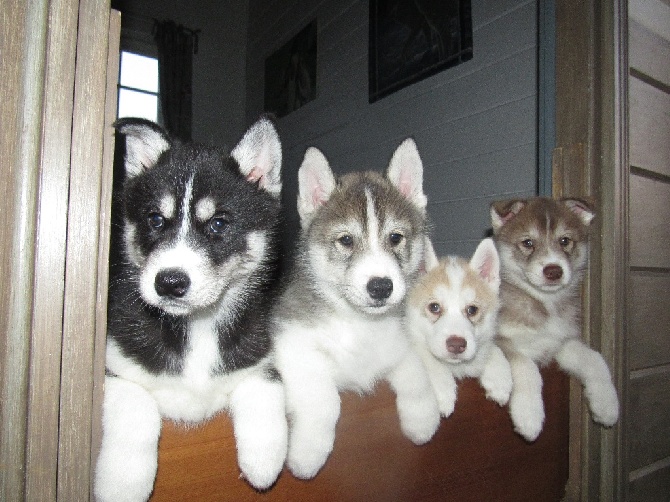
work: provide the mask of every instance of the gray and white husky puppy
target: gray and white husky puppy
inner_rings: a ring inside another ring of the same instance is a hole
[[[302,230],[295,268],[277,309],[276,364],[285,385],[289,432],[288,466],[295,476],[305,479],[314,477],[325,463],[334,445],[336,424],[340,413],[340,391],[347,390],[363,393],[371,391],[379,380],[387,380],[396,394],[401,430],[413,443],[422,444],[431,439],[439,424],[439,411],[425,370],[417,354],[412,350],[403,326],[404,301],[408,290],[417,277],[423,259],[426,230],[426,198],[422,189],[423,167],[414,141],[408,138],[395,151],[385,175],[370,171],[346,174],[337,180],[323,154],[315,148],[308,148],[299,171],[298,207]]]
[[[272,340],[268,326],[278,267],[278,242],[281,146],[273,121],[263,117],[249,129],[231,153],[202,145],[172,140],[160,126],[142,119],[119,119],[116,130],[126,138],[125,177],[122,193],[122,259],[111,267],[102,444],[97,463],[94,490],[99,501],[142,501],[150,497],[157,469],[157,449],[162,417],[192,424],[209,418],[223,410],[228,410],[233,421],[239,467],[246,480],[258,490],[271,487],[283,467],[288,446],[283,387],[271,360]]]
[[[542,381],[538,366],[555,360],[562,369],[580,379],[594,420],[606,426],[612,426],[618,419],[619,407],[617,395],[609,370],[602,356],[581,342],[580,311],[580,284],[587,266],[589,226],[595,214],[587,201],[578,199],[555,199],[538,197],[525,200],[513,200],[494,202],[490,208],[495,241],[500,255],[502,276],[498,342],[509,361],[512,371],[513,386],[509,404],[509,410],[516,431],[528,441],[536,440],[542,429],[545,415],[542,397]]]

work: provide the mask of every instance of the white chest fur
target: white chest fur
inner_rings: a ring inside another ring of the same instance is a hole
[[[410,346],[404,335],[400,318],[385,316],[379,319],[358,317],[353,319],[331,318],[316,326],[311,326],[293,322],[284,325],[278,341],[278,355],[282,367],[290,370],[292,357],[320,359],[324,357],[328,363],[328,370],[340,390],[352,390],[363,392],[371,390],[377,381],[385,376],[405,355]]]
[[[548,314],[544,322],[537,326],[528,326],[521,323],[505,322],[504,318],[500,326],[500,335],[511,343],[516,351],[538,362],[547,363],[552,359],[566,340],[570,338],[580,337],[580,328],[576,308],[564,305],[560,311],[552,302],[546,302],[545,306]]]
[[[182,372],[177,375],[169,375],[165,374],[155,375],[148,372],[140,365],[124,356],[116,343],[110,338],[107,343],[107,368],[117,376],[141,385],[153,396],[158,405],[161,415],[174,420],[196,422],[209,418],[226,407],[228,403],[228,397],[239,381],[251,372],[259,370],[257,366],[227,374],[215,375],[214,371],[220,361],[217,335],[213,318],[203,318],[190,321],[188,331],[188,342],[186,346]]]

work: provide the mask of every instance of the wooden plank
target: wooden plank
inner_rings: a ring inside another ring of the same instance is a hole
[[[275,486],[261,495],[239,477],[233,433],[229,418],[223,414],[194,431],[165,421],[160,442],[158,476],[151,502],[182,500],[248,502],[252,501],[281,502],[308,500],[324,502],[415,501],[511,501],[526,500],[559,501],[563,496],[568,466],[568,378],[554,368],[543,370],[547,419],[543,432],[535,443],[529,444],[514,432],[506,409],[486,400],[483,391],[474,380],[466,380],[461,384],[454,414],[443,421],[435,437],[426,445],[419,447],[413,445],[400,431],[393,393],[383,384],[373,396],[343,395],[341,417],[338,425],[334,451],[321,472],[311,481],[300,481],[285,469]]]
[[[650,472],[642,476],[630,481],[627,502],[667,502],[670,494],[670,464],[664,467]]]
[[[43,32],[45,24],[38,19],[45,2],[19,3],[10,7],[3,2],[0,35],[2,55],[0,59],[0,91],[3,98],[0,103],[0,151],[2,179],[0,186],[0,279],[3,285],[0,293],[0,500],[24,500],[26,417],[26,405],[28,378],[29,336],[32,306],[34,226],[37,188],[37,160],[39,156],[39,116],[35,116],[41,105],[40,78],[32,77],[42,71],[44,53]],[[37,31],[29,38],[27,30],[28,25]]]
[[[633,471],[670,456],[670,434],[668,434],[668,423],[670,423],[670,368],[664,367],[656,371],[641,372],[632,378],[629,385],[629,408],[627,416],[638,418],[628,426],[629,449],[629,470]]]
[[[94,479],[95,467],[102,436],[102,407],[104,388],[107,321],[107,296],[108,288],[112,197],[115,142],[113,123],[116,118],[117,110],[120,32],[121,28],[121,12],[112,9],[109,21],[109,37],[107,63],[107,85],[106,89],[102,171],[101,176],[100,207],[100,231],[98,260],[97,267],[98,271],[94,352],[93,371],[93,405],[91,423],[91,479]],[[91,500],[93,500],[93,487],[91,482]]]
[[[649,272],[633,272],[630,276],[630,285],[628,302],[629,306],[629,326],[628,331],[629,367],[631,371],[670,363],[670,274]]]
[[[670,268],[670,208],[670,184],[640,176],[631,175],[630,180],[630,265],[634,267],[653,267]]]
[[[580,195],[586,193],[586,182],[584,178],[589,172],[588,167],[586,143],[577,143],[555,148],[552,153],[552,196],[561,197]],[[566,500],[579,500],[583,489],[584,464],[582,460],[584,454],[581,442],[587,432],[585,425],[584,417],[587,412],[584,404],[582,387],[578,381],[570,381],[570,414],[569,423],[570,439],[569,466],[569,478],[566,488]],[[586,303],[591,300],[591,295],[587,294],[582,297]],[[582,312],[586,310],[586,305],[582,305]],[[582,288],[588,292],[588,288]]]
[[[670,95],[632,76],[629,81],[630,85],[630,161],[631,165],[668,176],[670,176]]]
[[[670,5],[667,0],[629,0],[628,11],[629,9],[629,18],[641,24],[650,31],[655,33],[666,40],[670,40]]]
[[[72,135],[72,150],[69,198],[62,357],[60,428],[58,464],[58,500],[88,500],[90,487],[91,429],[93,398],[93,378],[94,340],[96,313],[97,275],[99,244],[100,198],[105,110],[107,52],[110,9],[109,1],[80,0],[79,7]]]
[[[590,194],[596,197],[598,213],[591,235],[590,269],[585,280],[583,334],[586,342],[601,352],[612,371],[616,385],[625,400],[623,323],[627,267],[625,252],[627,248],[627,149],[626,137],[627,95],[623,94],[625,79],[628,72],[622,52],[626,47],[625,2],[610,2],[561,0],[556,3],[556,145],[570,150],[583,143],[585,161],[582,168],[577,164],[565,164],[570,171],[570,185],[579,185],[579,178],[585,181],[584,192],[570,191],[566,195]],[[603,428],[593,422],[586,407],[575,392],[571,402],[571,471],[566,500],[623,500],[622,492],[625,487],[624,448],[623,427]],[[579,386],[573,382],[572,390]]]
[[[647,29],[635,20],[631,20],[629,27],[629,65],[640,72],[666,85],[670,86],[670,63],[670,41],[663,38]]]
[[[42,143],[40,166],[40,195],[36,234],[35,274],[30,362],[30,377],[26,449],[26,500],[54,500],[56,496],[60,387],[62,324],[66,238],[69,179],[76,36],[77,28],[78,2],[70,0],[48,2],[49,27],[60,26],[59,30],[50,28],[47,33],[49,49],[46,62]]]

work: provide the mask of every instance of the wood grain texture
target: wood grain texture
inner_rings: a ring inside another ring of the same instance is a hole
[[[91,452],[90,475],[93,480],[102,436],[102,409],[104,385],[107,323],[107,301],[109,278],[109,266],[113,177],[113,169],[115,145],[115,130],[112,125],[116,118],[117,110],[118,83],[120,52],[119,54],[121,23],[121,12],[112,9],[109,20],[109,34],[106,75],[105,110],[100,198],[99,250],[97,260],[97,287],[95,333],[92,374],[93,384],[93,403],[91,421]],[[91,484],[91,500],[93,500],[93,485]]]
[[[107,76],[108,38],[110,8],[109,1],[80,0],[79,3],[72,130],[72,148],[68,210],[67,247],[62,352],[58,468],[58,500],[88,500],[90,485],[91,441],[91,424],[93,413],[93,379],[94,341],[96,320],[97,278],[99,245],[100,199]]]
[[[0,115],[3,125],[0,140],[3,186],[0,211],[3,215],[0,234],[2,253],[0,260],[1,278],[4,290],[0,299],[0,390],[0,499],[23,500],[26,496],[26,475],[28,462],[26,446],[30,438],[29,422],[32,418],[29,407],[31,343],[34,339],[35,331],[33,286],[36,279],[36,247],[38,243],[35,229],[40,209],[40,164],[44,136],[43,113],[47,61],[48,1],[37,1],[9,6],[2,3],[2,62],[1,66],[3,103]],[[45,395],[48,406],[58,405],[58,394]]]
[[[547,419],[544,430],[536,442],[530,445],[514,433],[507,410],[485,399],[483,391],[475,381],[467,380],[461,384],[454,414],[448,419],[443,419],[439,430],[431,442],[419,447],[413,445],[400,431],[393,395],[387,386],[381,386],[373,396],[343,395],[341,416],[338,426],[334,451],[321,472],[311,481],[299,481],[285,469],[275,486],[266,493],[258,493],[239,477],[231,421],[224,414],[196,429],[189,430],[165,421],[159,447],[159,467],[152,502],[171,501],[314,501],[466,501],[561,500],[568,474],[568,378],[554,368],[543,371]]]
[[[30,361],[30,381],[28,397],[28,431],[26,445],[26,484],[25,491],[27,500],[55,500],[56,494],[60,394],[61,346],[63,323],[64,277],[66,249],[68,198],[64,196],[69,190],[73,95],[78,4],[72,1],[49,2],[48,14],[51,26],[58,25],[64,29],[49,29],[46,34],[48,50],[44,79],[44,111],[41,156],[39,165],[40,187],[36,233],[35,270]]]

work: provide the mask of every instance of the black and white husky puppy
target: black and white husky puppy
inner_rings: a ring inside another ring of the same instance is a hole
[[[423,166],[414,142],[408,138],[395,152],[385,175],[369,171],[348,174],[336,179],[325,157],[315,148],[308,148],[299,171],[298,207],[302,229],[297,263],[276,310],[277,333],[276,364],[285,385],[287,410],[290,426],[287,464],[295,476],[306,479],[314,477],[326,461],[334,445],[336,423],[340,413],[339,391],[350,390],[362,393],[372,390],[378,380],[387,380],[397,395],[396,403],[402,431],[413,443],[422,444],[431,439],[439,424],[439,411],[425,370],[417,354],[412,350],[403,325],[405,295],[416,279],[423,259],[426,233],[426,199],[422,188]]]
[[[237,446],[238,462],[243,476],[256,489],[266,489],[274,483],[283,466],[288,446],[283,387],[270,359],[272,344],[268,328],[268,317],[278,270],[278,229],[280,209],[281,144],[273,123],[263,116],[245,134],[229,155],[215,148],[173,140],[156,124],[140,119],[121,119],[115,129],[126,138],[125,179],[123,190],[123,262],[111,268],[102,443],[96,469],[95,494],[100,501],[142,501],[150,497],[157,469],[157,447],[162,417],[189,423],[205,420],[226,408],[232,417]]]

